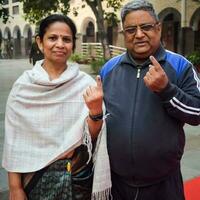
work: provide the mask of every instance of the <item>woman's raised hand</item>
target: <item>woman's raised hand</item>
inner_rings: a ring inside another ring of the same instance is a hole
[[[96,85],[92,86],[89,86],[86,90],[83,95],[85,102],[89,110],[89,114],[92,115],[97,115],[102,113],[103,112],[102,108],[103,98],[103,92],[101,78],[99,75],[97,75],[96,80]]]

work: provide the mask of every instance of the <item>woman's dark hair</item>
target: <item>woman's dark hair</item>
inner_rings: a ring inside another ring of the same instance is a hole
[[[47,29],[47,28],[52,24],[56,22],[63,22],[67,24],[70,28],[72,32],[73,42],[73,51],[75,50],[76,44],[76,31],[77,33],[76,27],[73,21],[68,17],[63,15],[57,14],[53,14],[41,20],[39,28],[38,36],[39,36],[42,41]]]

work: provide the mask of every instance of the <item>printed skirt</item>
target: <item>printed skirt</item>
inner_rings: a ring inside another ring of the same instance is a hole
[[[47,167],[43,169],[36,172],[28,184],[25,188],[25,191],[29,200],[91,200],[92,184],[93,177],[92,168],[92,161],[88,165],[85,161],[83,162],[84,155],[83,154],[82,149],[79,148],[78,154],[76,150],[76,154],[72,159],[68,159],[58,160],[53,163]]]

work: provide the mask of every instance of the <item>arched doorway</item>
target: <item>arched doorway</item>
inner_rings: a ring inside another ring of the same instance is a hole
[[[85,34],[83,36],[83,42],[90,43],[95,42],[95,30],[94,23],[91,21],[89,21],[86,26],[85,30]]]
[[[24,28],[23,34],[24,36],[24,43],[25,47],[24,45],[25,53],[25,55],[29,55],[31,47],[32,41],[32,37],[33,33],[32,35],[32,30],[30,26],[31,25],[26,25]]]
[[[21,55],[21,32],[18,26],[15,26],[13,33],[14,44],[13,45],[13,51],[14,57],[20,57]]]
[[[12,58],[13,54],[13,49],[11,37],[11,32],[9,28],[7,26],[4,31],[4,37],[3,35],[4,40],[3,45],[2,56],[5,58]]]
[[[107,32],[108,44],[111,45],[113,44],[113,27],[112,26],[108,26],[107,28]]]
[[[191,25],[193,32],[194,30],[194,50],[197,51],[197,50],[200,51],[200,8],[198,8],[194,13],[192,17],[190,23],[190,27]]]
[[[5,40],[9,40],[10,42],[11,38],[11,32],[9,28],[7,26],[4,31],[4,38]]]
[[[162,23],[162,37],[161,39],[163,44],[166,49],[176,52],[179,52],[181,43],[180,38],[179,40],[181,25],[180,27],[181,16],[179,12],[176,9],[172,8],[165,8],[159,15],[159,17]]]

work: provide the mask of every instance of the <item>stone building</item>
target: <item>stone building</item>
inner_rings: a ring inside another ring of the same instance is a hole
[[[200,50],[200,2],[197,0],[179,0],[181,1],[173,0],[148,0],[153,4],[160,19],[163,25],[162,38],[163,45],[168,49],[185,55],[195,50]],[[4,0],[6,6],[3,6],[9,10],[10,17],[11,16],[6,24],[3,24],[0,20],[0,46],[4,57],[26,57],[29,53],[32,41],[36,30],[36,26],[24,20],[23,13],[23,4],[17,0]],[[94,15],[89,7],[81,8],[82,0],[71,0],[71,8],[75,7],[79,7],[78,14],[76,17],[70,11],[69,15],[74,21],[77,27],[78,32],[77,35],[77,52],[81,52],[81,43],[91,43],[98,42],[98,32]],[[121,32],[121,25],[119,22],[118,27],[111,27],[107,26],[109,44],[123,47],[123,36]],[[124,0],[125,4],[130,0]]]

